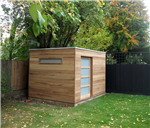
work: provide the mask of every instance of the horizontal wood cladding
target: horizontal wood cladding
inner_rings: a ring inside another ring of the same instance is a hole
[[[106,66],[105,62],[106,63],[105,59],[105,55],[103,53],[103,59],[99,58],[93,58],[93,88],[92,92],[93,96],[95,96],[105,93],[105,71],[106,73],[105,64]]]
[[[94,97],[103,94],[105,94],[105,60],[105,53],[96,52],[92,51],[75,48],[71,48],[73,49],[58,49],[36,50],[31,50],[30,53],[29,75],[29,97],[42,99],[49,100],[65,102],[72,103],[77,103],[81,101],[82,101],[80,94],[81,74],[81,57],[87,57],[91,59],[91,68],[90,66],[91,74],[91,89],[90,87],[91,92],[90,97]],[[40,63],[40,59],[61,59],[61,63]]]
[[[85,50],[80,49],[76,49],[76,55],[81,55],[83,57],[102,57],[102,59],[105,55],[105,53],[96,52]]]
[[[29,97],[44,99],[51,100],[60,101],[65,102],[74,103],[74,83],[75,79],[74,72],[75,58],[74,60],[75,54],[75,49],[51,49],[47,50],[31,50],[30,53],[30,63],[29,68],[30,66],[29,73]],[[62,59],[62,63],[57,64],[47,63],[40,63],[40,58],[49,59],[55,59],[60,58]]]
[[[97,96],[98,95],[105,94],[105,76],[106,68],[105,70],[106,60],[105,56],[106,54],[104,53],[96,52],[84,50],[79,49],[75,49],[75,103],[77,103],[81,101],[80,96],[80,86],[81,80],[80,82],[81,66],[81,57],[90,57],[92,61],[92,67],[90,68],[92,68],[91,72],[92,70],[91,78],[92,76],[91,81],[91,92],[92,90],[91,95],[92,93],[91,97]]]

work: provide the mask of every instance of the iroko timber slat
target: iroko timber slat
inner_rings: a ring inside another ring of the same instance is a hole
[[[100,94],[104,94],[105,92],[105,53],[95,52],[89,51],[78,49],[76,49],[75,52],[75,103],[80,102],[80,78],[81,70],[80,72],[81,64],[81,57],[90,57],[91,59],[91,67],[92,65],[91,70],[91,97],[96,96],[99,94],[100,96]],[[97,89],[98,88],[100,89]]]
[[[30,55],[29,76],[29,97],[33,98],[49,100],[65,102],[76,104],[77,103],[84,100],[83,98],[89,97],[90,98],[103,94],[105,94],[105,60],[106,60],[104,52],[100,52],[79,48],[52,48],[48,49],[44,49],[30,50]],[[89,67],[85,67],[83,66],[82,68],[89,68],[90,72],[89,79],[90,77],[90,82],[89,84],[90,90],[89,94],[86,94],[82,96],[80,90],[81,90],[81,57],[84,58],[88,58],[90,61],[90,65]],[[62,63],[40,63],[40,59],[61,59]]]
[[[39,98],[65,102],[73,103],[74,101],[74,56],[74,49],[60,49],[56,50],[44,50],[30,51],[30,62],[29,81],[29,97]],[[41,64],[39,61],[40,58],[45,59],[49,59],[49,58],[53,59],[62,58],[62,64],[54,64],[50,63],[45,64]]]

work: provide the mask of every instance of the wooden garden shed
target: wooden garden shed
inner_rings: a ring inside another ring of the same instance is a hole
[[[64,48],[54,48],[34,49],[30,49],[29,62],[29,86],[28,91],[29,99],[34,100],[36,99],[49,102],[52,103],[56,103],[60,102],[61,103],[65,103],[73,106],[85,100],[96,97],[100,95],[105,94],[105,84],[106,56],[105,52],[102,52],[91,50],[75,47],[66,47]]]

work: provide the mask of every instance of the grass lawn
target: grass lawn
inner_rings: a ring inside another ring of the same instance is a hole
[[[135,95],[117,94],[108,94],[103,96],[86,103],[85,103],[73,108],[61,108],[44,105],[35,104],[35,105],[27,103],[11,101],[4,101],[2,102],[1,113],[1,127],[4,128],[19,128],[24,127],[35,128],[39,127],[40,128],[53,128],[57,127],[58,128],[62,127],[75,128],[81,127],[88,128],[96,127],[97,128],[150,128],[150,96]]]

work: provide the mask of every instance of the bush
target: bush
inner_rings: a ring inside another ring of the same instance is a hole
[[[115,57],[110,54],[105,54],[107,55],[106,59],[107,58],[106,60],[107,64],[116,64],[117,63],[116,59],[113,58]]]
[[[135,54],[133,55],[130,54],[126,56],[126,59],[124,63],[121,64],[145,64],[147,63],[143,62],[143,59],[142,55],[138,54],[140,55]]]

